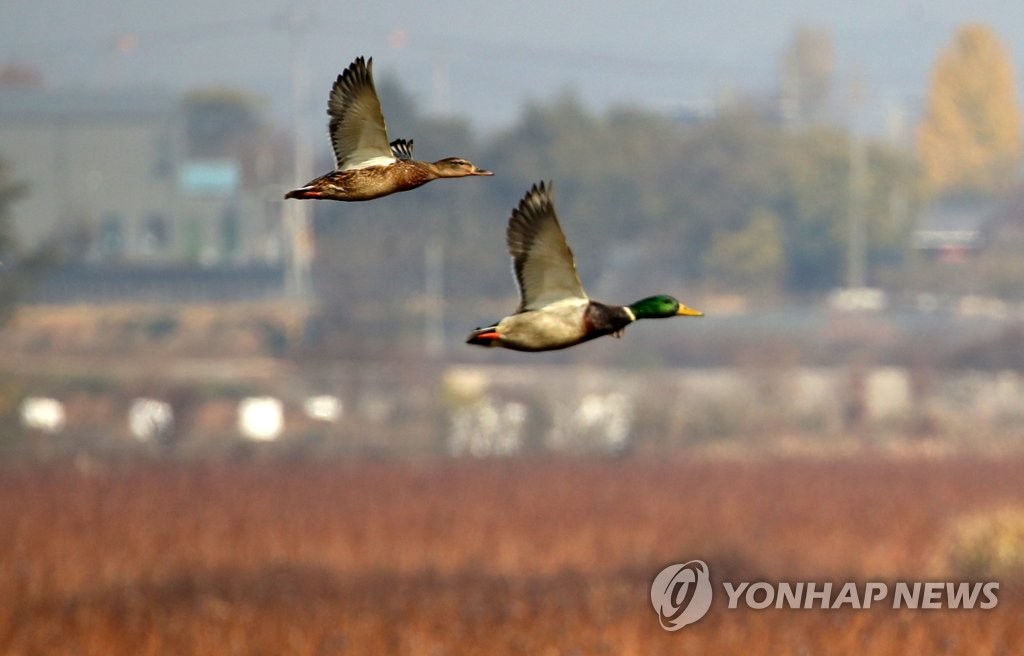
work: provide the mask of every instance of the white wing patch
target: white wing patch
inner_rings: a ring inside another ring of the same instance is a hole
[[[394,157],[378,156],[359,161],[355,161],[349,160],[344,168],[339,170],[348,170],[361,169],[382,166],[387,166],[397,161]]]

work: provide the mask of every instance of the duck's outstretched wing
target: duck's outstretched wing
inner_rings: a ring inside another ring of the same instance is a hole
[[[338,170],[356,169],[390,164],[397,160],[388,142],[386,125],[372,77],[372,58],[365,62],[363,57],[359,57],[336,79],[329,96],[327,112],[329,116],[328,128]]]
[[[534,184],[510,216],[506,234],[508,250],[512,258],[514,272],[520,291],[521,301],[517,312],[538,309],[554,302],[567,299],[588,299],[577,273],[573,256],[558,221],[553,204],[551,183],[542,183]]]

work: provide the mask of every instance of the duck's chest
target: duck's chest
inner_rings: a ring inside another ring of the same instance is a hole
[[[388,175],[391,184],[398,190],[409,190],[420,186],[436,178],[437,176],[419,166],[412,160],[399,160],[389,167]]]
[[[623,308],[592,301],[587,307],[583,315],[584,328],[587,334],[595,337],[617,332],[625,328],[633,319]]]

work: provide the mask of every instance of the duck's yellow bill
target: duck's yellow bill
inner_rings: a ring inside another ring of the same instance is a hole
[[[698,310],[688,307],[684,305],[680,304],[677,315],[686,316],[704,316],[704,313]]]

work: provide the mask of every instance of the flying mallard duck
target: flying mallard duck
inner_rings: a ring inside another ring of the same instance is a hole
[[[386,126],[372,76],[372,61],[359,57],[336,79],[328,99],[329,133],[335,156],[336,169],[286,194],[284,198],[354,201],[368,200],[415,188],[438,178],[494,175],[489,171],[480,169],[464,158],[450,157],[431,163],[412,159],[413,140],[400,139],[389,143]]]
[[[639,319],[666,318],[674,316],[704,316],[701,312],[683,305],[671,296],[661,295],[646,298],[627,306],[614,306],[591,300],[584,291],[576,270],[573,256],[558,222],[552,199],[552,185],[541,183],[533,185],[509,218],[506,238],[522,300],[516,312],[494,325],[472,331],[466,343],[525,351],[542,351],[562,349],[608,334],[620,336],[626,326]]]

